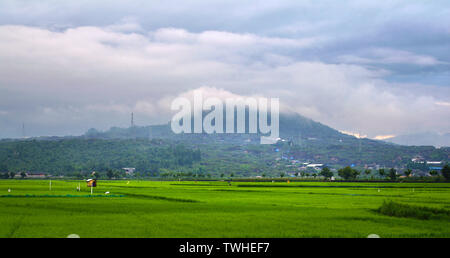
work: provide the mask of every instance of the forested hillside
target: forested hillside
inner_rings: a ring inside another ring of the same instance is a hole
[[[200,161],[201,157],[200,150],[189,148],[166,141],[158,140],[111,140],[83,139],[40,140],[4,141],[0,142],[0,172],[12,171],[13,172],[40,172],[51,173],[55,175],[62,174],[69,174],[78,172],[105,171],[112,169],[116,170],[120,170],[125,167],[134,167],[138,171],[149,174],[157,174],[161,168],[173,168],[189,166]]]

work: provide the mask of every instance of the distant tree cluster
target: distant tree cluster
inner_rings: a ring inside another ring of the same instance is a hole
[[[446,165],[444,165],[441,172],[444,178],[448,181],[450,181],[450,167],[447,163]]]
[[[331,172],[331,171],[328,167],[324,167],[319,174],[320,175],[327,179],[332,177],[333,176],[333,172]]]
[[[347,180],[355,180],[360,173],[358,170],[354,169],[349,166],[342,168],[338,170],[338,175],[343,178]]]

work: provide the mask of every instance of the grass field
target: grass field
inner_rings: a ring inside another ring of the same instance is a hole
[[[371,183],[279,182],[275,183],[233,182],[230,187],[227,182],[129,181],[99,181],[92,198],[84,181],[52,181],[52,190],[49,191],[49,180],[0,180],[0,237],[56,237],[63,238],[70,234],[78,234],[81,238],[88,237],[366,237],[370,234],[377,234],[381,237],[450,237],[450,220],[448,214],[450,207],[450,184],[442,183]],[[427,207],[432,211],[437,210],[445,213],[425,219],[412,216],[400,217],[381,214],[376,211],[384,202],[389,200],[400,204],[404,207],[412,207],[407,214],[416,207]],[[82,187],[81,193],[75,190],[79,182]],[[111,196],[104,196],[108,190]]]

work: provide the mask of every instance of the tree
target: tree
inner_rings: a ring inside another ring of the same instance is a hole
[[[412,170],[410,169],[408,169],[404,171],[404,175],[407,177],[408,177],[412,174]]]
[[[114,177],[114,172],[110,169],[109,168],[106,174],[109,179],[113,179],[111,178]]]
[[[119,171],[117,170],[113,172],[114,178],[121,178],[125,176],[124,173],[125,175],[124,171]],[[167,173],[167,176],[171,175],[169,174],[171,173]]]
[[[446,165],[444,165],[441,171],[442,174],[444,178],[448,181],[450,181],[450,167],[447,163]]]
[[[72,175],[75,177],[79,179],[82,179],[83,178],[83,174],[80,172],[76,172]]]
[[[348,166],[347,167],[339,169],[338,171],[338,175],[343,178],[347,180],[351,179],[354,180],[359,175],[359,171],[356,170],[351,168],[352,167]]]
[[[382,168],[378,170],[379,175],[382,177],[386,176],[385,175],[385,170]]]
[[[283,172],[282,173],[281,171],[280,176],[282,179],[285,175],[285,173]]]
[[[16,173],[14,172],[9,172],[9,177],[13,179],[15,177]]]
[[[367,169],[363,172],[365,173],[367,177],[371,174],[372,171],[369,169]]]
[[[392,168],[389,170],[389,178],[393,181],[394,181],[398,178],[397,177],[396,169]]]
[[[21,172],[20,174],[22,178],[25,178],[26,177],[26,173],[25,172]]]
[[[434,176],[438,175],[438,172],[434,170],[432,170],[428,173],[432,176]]]
[[[0,163],[0,172],[7,172],[8,170],[8,166],[4,163]]]
[[[333,175],[333,174],[328,167],[325,167],[321,170],[320,175],[328,179],[329,177],[330,179]]]

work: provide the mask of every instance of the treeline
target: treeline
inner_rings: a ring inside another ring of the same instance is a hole
[[[395,168],[385,169],[383,168],[376,170],[365,169],[364,171],[359,171],[349,166],[342,168],[337,171],[338,176],[346,180],[357,180],[361,176],[368,178],[372,178],[373,180],[375,174],[382,179],[385,179],[391,181],[396,181],[400,176],[404,176],[404,178],[412,178],[414,177],[411,169],[406,169],[400,174]],[[442,176],[442,178],[449,182],[450,178],[450,166],[447,164],[445,164],[440,172],[433,170],[429,173],[431,176],[436,177]],[[326,178],[331,178],[334,174],[326,167],[318,174]]]
[[[143,174],[156,176],[160,174],[161,169],[175,169],[181,167],[190,167],[201,160],[201,153],[199,149],[191,148],[168,141],[140,139],[141,140],[110,140],[88,139],[71,139],[69,140],[43,141],[32,140],[0,142],[0,173],[11,172],[19,173],[23,172],[40,173],[49,173],[53,175],[70,175],[76,173],[86,173],[94,171],[102,172],[106,172],[110,170],[119,171],[126,167],[131,167]]]
[[[420,176],[414,175],[412,169],[406,169],[401,172],[394,168],[381,168],[377,170],[366,169],[360,170],[347,166],[337,170],[336,172],[332,172],[329,167],[325,167],[319,171],[315,171],[314,169],[307,171],[303,171],[292,174],[294,180],[301,178],[330,180],[331,178],[350,181],[377,181],[381,180],[386,181],[397,181],[398,179],[415,181],[413,180],[424,180],[425,176]],[[450,166],[446,163],[440,172],[435,170],[429,172],[430,177],[428,181],[450,181]],[[288,176],[285,172],[276,173],[276,177],[281,179]],[[266,174],[262,174],[262,177],[266,177]]]

